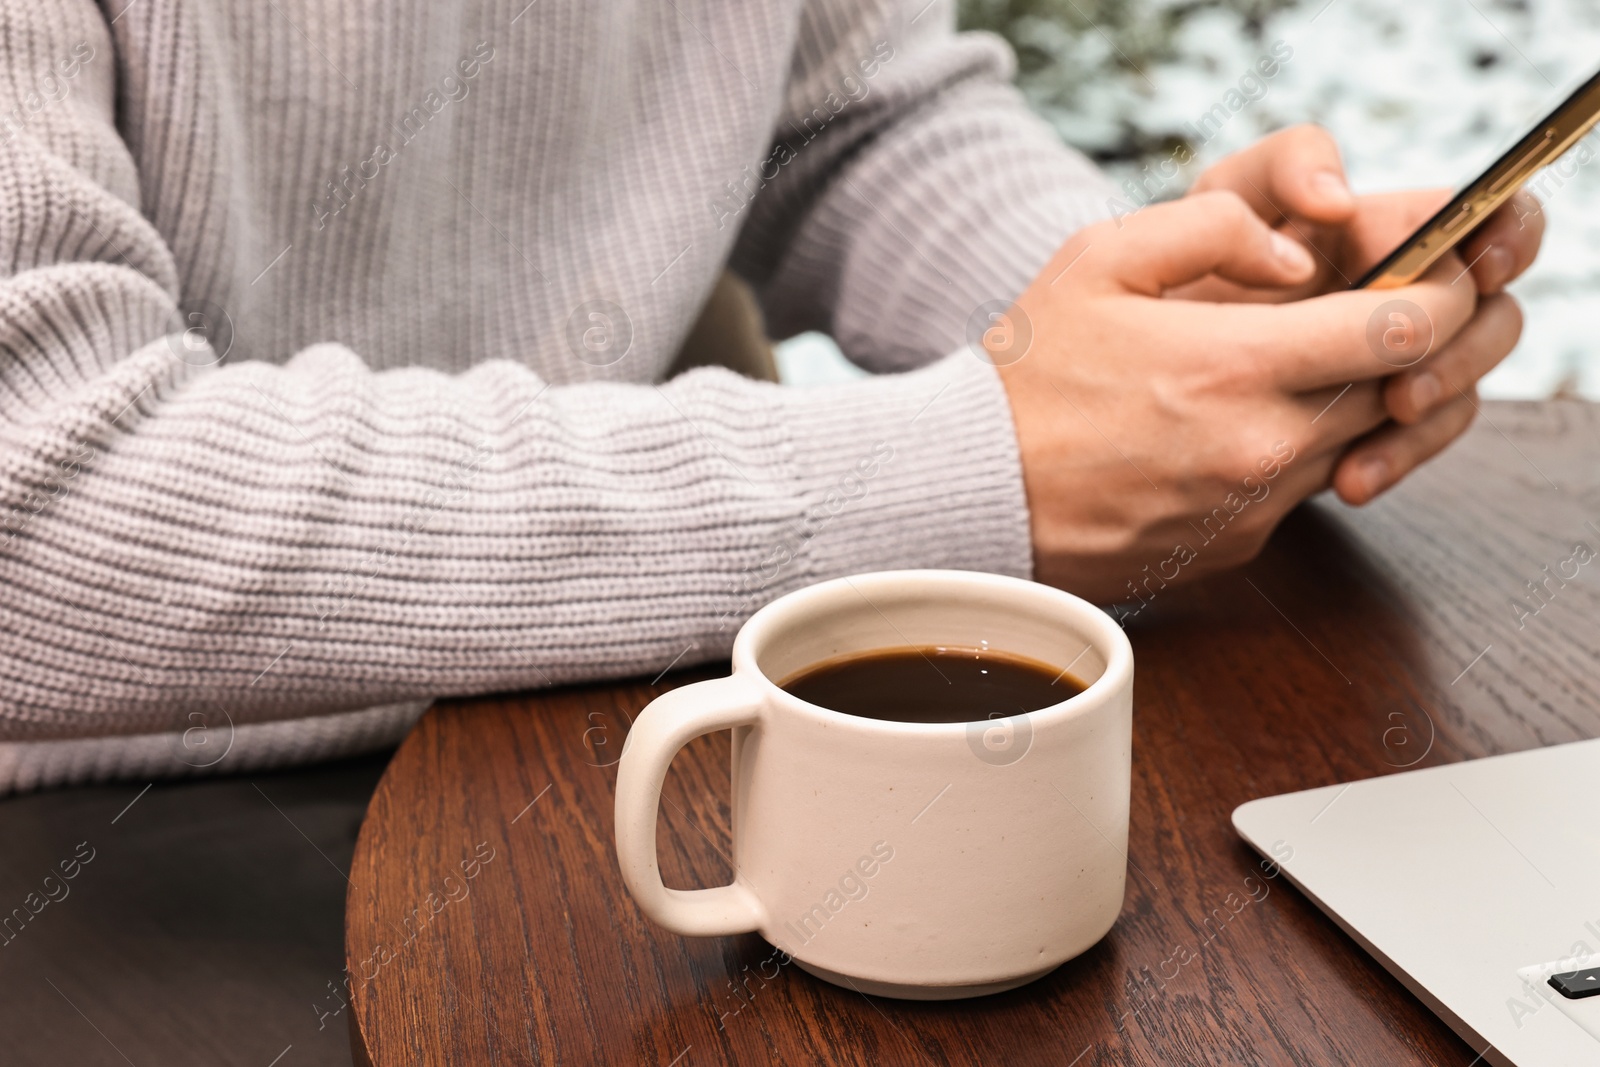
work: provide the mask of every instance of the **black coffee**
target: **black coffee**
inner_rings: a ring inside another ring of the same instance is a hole
[[[808,667],[780,684],[783,689],[802,700],[847,714],[890,721],[941,723],[976,721],[1038,710],[1057,704],[1083,691],[1087,687],[1074,676],[1042,662],[1014,654],[970,648],[929,646],[892,648],[834,658]]]

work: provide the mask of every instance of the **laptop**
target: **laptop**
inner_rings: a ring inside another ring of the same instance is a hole
[[[1600,739],[1406,772],[1248,802],[1232,813],[1236,831],[1473,1047],[1483,1062],[1501,1067],[1574,1067],[1600,1064]]]

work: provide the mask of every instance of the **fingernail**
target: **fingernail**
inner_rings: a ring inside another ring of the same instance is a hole
[[[1429,410],[1442,394],[1442,384],[1438,377],[1431,372],[1421,372],[1414,378],[1410,388],[1410,396],[1413,406],[1419,413]]]
[[[1489,290],[1496,290],[1507,281],[1511,273],[1513,265],[1513,258],[1509,250],[1497,245],[1491,245],[1484,253],[1481,260],[1484,278],[1484,289]]]
[[[1314,263],[1309,252],[1304,246],[1276,231],[1272,231],[1270,243],[1273,255],[1287,268],[1296,275],[1304,275],[1313,269]]]
[[[1354,197],[1343,177],[1335,171],[1318,171],[1311,179],[1312,188],[1319,196],[1332,205],[1347,207],[1353,205]]]
[[[1373,458],[1362,462],[1360,469],[1360,476],[1369,497],[1377,495],[1387,486],[1390,475],[1390,468],[1387,460],[1380,458]]]

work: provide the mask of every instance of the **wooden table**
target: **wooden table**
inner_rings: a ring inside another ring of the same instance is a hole
[[[1293,514],[1260,559],[1244,570],[1160,594],[1130,626],[1137,661],[1130,878],[1123,916],[1102,943],[1034,985],[982,1000],[932,1004],[873,999],[817,981],[789,964],[760,938],[684,939],[655,928],[623,890],[612,843],[613,766],[630,719],[655,694],[698,675],[436,706],[400,748],[370,806],[351,871],[346,942],[356,1059],[377,1065],[624,1064],[677,1067],[723,1064],[1391,1064],[1469,1064],[1475,1053],[1281,878],[1233,914],[1257,860],[1230,829],[1230,810],[1252,797],[1600,735],[1599,559],[1534,600],[1525,584],[1557,571],[1578,541],[1600,549],[1600,409],[1576,402],[1492,405],[1464,443],[1390,496],[1360,512],[1322,500]],[[727,735],[699,739],[675,761],[664,795],[660,861],[667,884],[688,888],[730,881]],[[1168,981],[1154,974],[1182,946],[1193,959]]]

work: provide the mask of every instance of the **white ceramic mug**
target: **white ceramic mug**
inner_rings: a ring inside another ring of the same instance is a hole
[[[625,882],[645,914],[674,933],[704,936],[758,932],[816,976],[863,992],[916,999],[944,999],[996,992],[1032,981],[1089,948],[1112,927],[1123,902],[1130,789],[1132,653],[1123,631],[1102,611],[1075,596],[1033,582],[976,572],[925,570],[875,573],[829,581],[788,594],[756,612],[735,638],[731,677],[685,685],[654,700],[633,724],[619,763],[615,813],[617,850]],[[897,722],[848,715],[802,701],[778,686],[804,668],[843,654],[907,646],[987,647],[1058,665],[1088,684],[1087,690],[1054,706],[1010,718],[961,723]],[[657,865],[656,832],[660,789],[672,757],[689,739],[732,728],[732,885],[681,891],[664,887]]]

